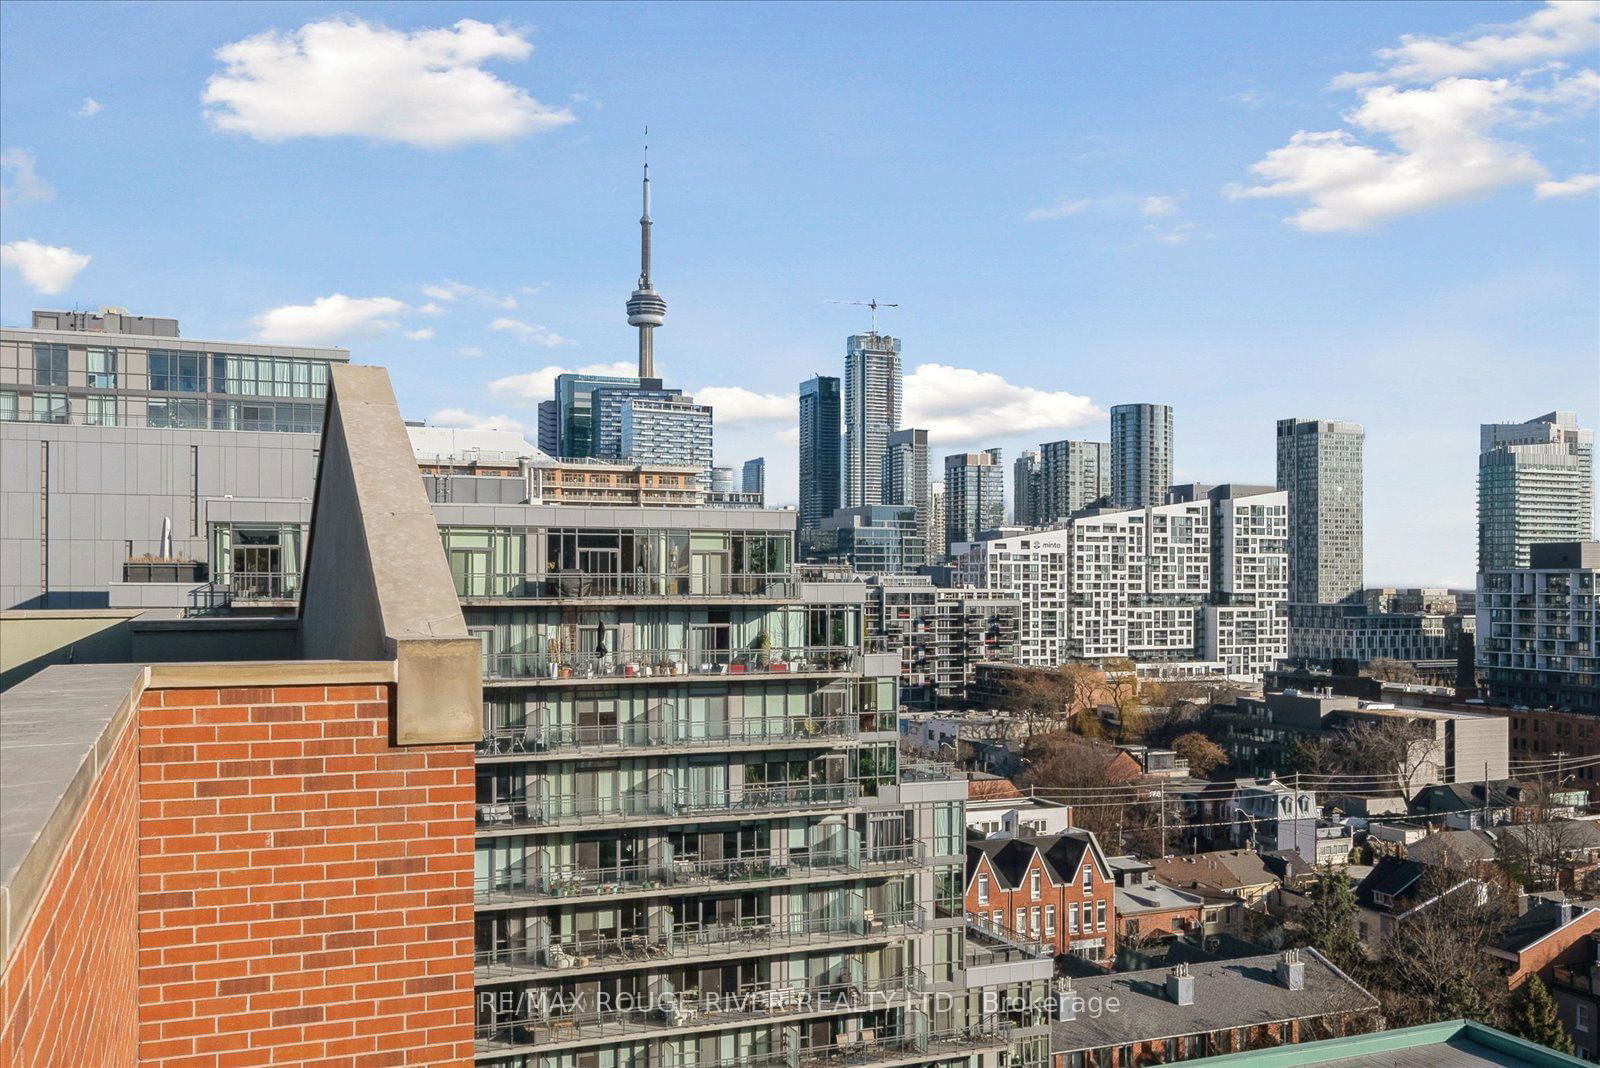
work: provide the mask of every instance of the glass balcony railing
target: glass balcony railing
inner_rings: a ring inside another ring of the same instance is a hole
[[[830,784],[778,784],[762,786],[747,786],[731,791],[683,791],[623,793],[611,798],[560,797],[542,800],[510,800],[477,804],[477,826],[481,829],[558,826],[585,823],[616,823],[639,819],[750,814],[782,810],[849,806],[858,803],[861,791],[857,783]]]
[[[588,751],[665,746],[684,748],[711,747],[733,744],[841,739],[855,736],[859,732],[860,716],[840,717],[803,717],[715,724],[678,722],[583,726],[570,725],[550,726],[535,724],[489,728],[477,747],[480,756],[532,755],[580,750]]]
[[[485,677],[490,680],[559,680],[652,678],[673,676],[837,672],[861,671],[861,651],[859,647],[810,645],[764,649],[720,650],[674,649],[629,650],[603,654],[523,652],[492,655],[485,658]]]
[[[823,982],[812,985],[779,987],[753,986],[723,993],[707,994],[695,991],[629,998],[630,1007],[604,1012],[537,1011],[543,1007],[537,1001],[517,1018],[480,1022],[475,1033],[480,1052],[513,1046],[537,1046],[563,1042],[603,1041],[633,1035],[640,1031],[722,1026],[743,1021],[881,1008],[923,991],[921,973],[910,971],[875,982]]]
[[[858,940],[923,930],[924,912],[915,906],[878,916],[869,911],[860,916],[827,916],[753,917],[741,922],[709,924],[682,923],[660,933],[642,932],[611,936],[538,942],[519,939],[476,952],[475,965],[481,980],[512,979],[534,974],[600,966],[643,965],[758,950]]]
[[[457,596],[465,598],[535,599],[721,597],[745,597],[789,600],[799,595],[795,576],[790,572],[711,574],[588,573],[575,571],[542,574],[457,572],[455,578]]]
[[[776,882],[831,874],[862,875],[921,867],[926,860],[921,842],[864,849],[859,848],[792,851],[783,860],[765,856],[708,860],[683,857],[668,862],[593,868],[565,867],[534,871],[516,870],[476,881],[475,898],[480,905],[498,902],[590,897],[645,891],[680,892]]]

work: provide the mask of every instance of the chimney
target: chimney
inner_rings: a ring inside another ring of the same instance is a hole
[[[1055,1019],[1059,1022],[1075,1022],[1079,999],[1069,977],[1058,977],[1054,982],[1056,1005]]]
[[[1170,970],[1166,980],[1166,992],[1173,1003],[1179,1006],[1193,1006],[1195,998],[1195,982],[1187,964],[1180,964]]]
[[[1563,927],[1571,923],[1575,920],[1577,914],[1576,909],[1573,903],[1564,899],[1560,904],[1559,911],[1559,924]]]
[[[1279,984],[1288,990],[1299,991],[1304,989],[1305,975],[1305,966],[1298,949],[1291,949],[1282,954],[1276,965],[1276,976]]]

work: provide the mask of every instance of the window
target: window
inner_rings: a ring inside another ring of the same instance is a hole
[[[1030,897],[1035,900],[1039,899],[1041,888],[1041,875],[1038,871],[1034,871],[1030,877]]]
[[[1056,907],[1052,905],[1045,906],[1044,914],[1045,934],[1052,937],[1056,932]]]
[[[996,928],[1003,928],[1004,924],[1003,919],[1003,911],[997,909],[992,912],[991,921]]]
[[[117,398],[113,396],[91,396],[87,397],[86,423],[90,425],[112,426],[117,425]]]
[[[1077,933],[1079,929],[1079,905],[1076,903],[1070,903],[1068,909],[1068,929],[1069,933]]]
[[[33,395],[32,400],[33,422],[68,423],[70,411],[67,395],[42,393]]]
[[[204,392],[206,388],[206,360],[204,355],[156,350],[151,350],[148,357],[149,375],[149,389],[153,391],[184,392]]]
[[[1583,1002],[1575,1002],[1574,1031],[1588,1033],[1591,1027],[1591,1007]]]
[[[1086,859],[1083,871],[1082,888],[1085,893],[1091,893],[1093,886],[1093,870],[1092,863]]]
[[[206,428],[206,407],[203,401],[153,398],[148,401],[147,412],[147,422],[150,427],[173,428]]]
[[[113,348],[104,348],[92,347],[87,350],[87,385],[91,388],[117,388],[117,350]]]
[[[962,854],[964,833],[963,806],[961,802],[936,803],[934,812],[935,820],[935,854],[941,856],[953,856]]]
[[[1107,909],[1106,902],[1102,899],[1096,903],[1096,930],[1105,932],[1107,924]]]
[[[948,917],[960,917],[964,912],[964,865],[939,866],[935,873],[935,899],[936,915]],[[750,708],[747,700],[746,709]]]
[[[0,421],[14,421],[19,418],[18,405],[18,393],[11,391],[0,392]]]
[[[989,877],[985,874],[980,874],[977,878],[977,900],[980,905],[987,905],[989,902]]]
[[[1040,930],[1040,907],[1032,907],[1029,912],[1029,932],[1036,936]]]
[[[1015,921],[1013,927],[1014,930],[1020,932],[1026,930],[1026,909],[1015,909]]]
[[[35,344],[33,348],[34,356],[34,384],[41,386],[55,386],[64,387],[68,385],[68,359],[67,346],[63,344]]]

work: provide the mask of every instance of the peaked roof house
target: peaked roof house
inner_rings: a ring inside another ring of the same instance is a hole
[[[1428,866],[1411,859],[1386,856],[1380,858],[1370,873],[1356,885],[1355,894],[1358,907],[1357,933],[1369,955],[1374,955],[1406,919],[1427,908],[1444,896],[1455,893],[1470,885],[1478,886],[1481,893],[1482,885],[1474,876],[1463,875],[1440,893],[1430,893],[1425,878],[1430,870]]]
[[[1057,954],[1070,954],[1097,962],[1111,959],[1115,952],[1116,928],[1113,870],[1093,833],[1075,830],[1053,835],[978,839],[970,837],[967,844],[966,913],[1000,933],[1051,945]]]

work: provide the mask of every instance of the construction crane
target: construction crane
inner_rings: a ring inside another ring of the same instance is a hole
[[[899,307],[897,303],[880,302],[874,299],[866,302],[858,301],[831,300],[831,303],[843,304],[868,307],[871,311],[871,333],[876,337],[876,312],[879,307],[890,308]]]

